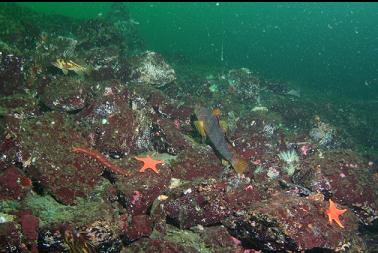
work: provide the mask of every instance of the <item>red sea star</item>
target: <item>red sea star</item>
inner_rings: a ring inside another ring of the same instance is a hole
[[[153,159],[149,156],[143,158],[141,157],[136,157],[134,158],[140,161],[144,162],[144,164],[142,168],[141,167],[140,172],[144,172],[148,168],[153,170],[155,173],[159,174],[159,172],[156,167],[159,164],[161,164],[165,162],[161,160],[155,160]]]
[[[329,222],[332,224],[332,220],[334,220],[340,227],[344,228],[344,227],[341,223],[338,217],[347,211],[347,209],[337,209],[336,205],[330,198],[329,200],[329,204],[330,202],[329,208],[330,209],[326,210],[326,214],[327,214],[329,218]]]

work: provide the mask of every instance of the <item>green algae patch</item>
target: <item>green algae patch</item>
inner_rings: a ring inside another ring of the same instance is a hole
[[[90,200],[81,198],[77,198],[76,205],[65,205],[58,202],[50,195],[40,196],[42,195],[28,194],[23,203],[23,207],[32,210],[34,215],[38,216],[41,222],[41,227],[48,225],[69,222],[75,222],[76,224],[83,225],[91,222],[97,219],[109,216],[109,213],[118,211],[116,210],[111,211],[109,205],[103,201],[101,197],[95,195],[101,194],[102,190],[110,183],[104,181],[104,183],[98,186],[93,193],[94,198]]]
[[[41,222],[41,227],[53,223],[58,223],[68,221],[73,219],[74,215],[74,211],[77,207],[66,206],[59,203],[52,197],[49,195],[44,196],[34,195],[34,196],[30,194],[26,197],[25,202],[28,207],[33,210],[33,213],[39,217]]]
[[[0,202],[0,208],[1,212],[5,213],[9,213],[19,209],[20,205],[21,204],[17,201],[13,200],[3,200],[1,201]]]
[[[199,234],[189,230],[182,230],[175,227],[171,225],[167,225],[167,229],[166,234],[163,238],[164,240],[176,243],[182,246],[195,248],[198,252],[205,253],[210,253],[213,251],[208,247],[207,247],[205,243]],[[159,235],[162,235],[154,231],[151,235],[152,240],[153,239],[159,239]]]

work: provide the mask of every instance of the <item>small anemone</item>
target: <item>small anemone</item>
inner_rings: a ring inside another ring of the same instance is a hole
[[[297,168],[297,162],[299,162],[299,157],[297,153],[293,150],[288,150],[290,151],[286,151],[282,152],[278,155],[280,159],[284,161],[287,165],[288,166],[284,167],[285,172],[290,176],[292,176],[296,170]]]
[[[284,161],[288,164],[291,164],[299,161],[299,157],[295,151],[293,150],[290,150],[286,151],[280,152],[280,154],[278,155],[280,159]]]

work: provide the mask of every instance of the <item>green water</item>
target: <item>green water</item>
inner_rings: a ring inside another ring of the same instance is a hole
[[[148,48],[162,53],[166,56],[184,55],[195,64],[220,65],[228,67],[247,67],[256,70],[270,78],[277,78],[294,83],[314,96],[333,98],[341,97],[351,99],[374,101],[378,99],[378,4],[374,3],[213,3],[129,3],[130,13],[138,26]],[[108,11],[111,3],[21,3],[40,12],[59,14],[80,18],[86,18],[102,15]],[[222,59],[222,44],[223,46],[223,62]]]

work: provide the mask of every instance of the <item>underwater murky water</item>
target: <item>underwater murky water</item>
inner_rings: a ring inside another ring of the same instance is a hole
[[[377,15],[378,7],[377,3],[213,3],[128,3],[132,18],[138,23],[138,27],[149,48],[168,55],[181,54],[198,63],[234,67],[250,67],[269,76],[300,83],[298,85],[312,88],[312,92],[325,96],[333,95],[331,99],[337,99],[340,95],[355,99],[366,99],[377,100],[378,87],[377,67],[378,47],[378,20]],[[104,14],[109,10],[111,3],[77,3],[73,4],[63,3],[59,4],[39,3],[28,3],[24,4],[44,13],[55,13],[75,17],[86,18]],[[85,8],[85,13],[80,9]]]
[[[0,9],[0,252],[302,252],[376,252],[378,235],[378,62],[378,4],[371,3],[80,3],[1,3]]]

